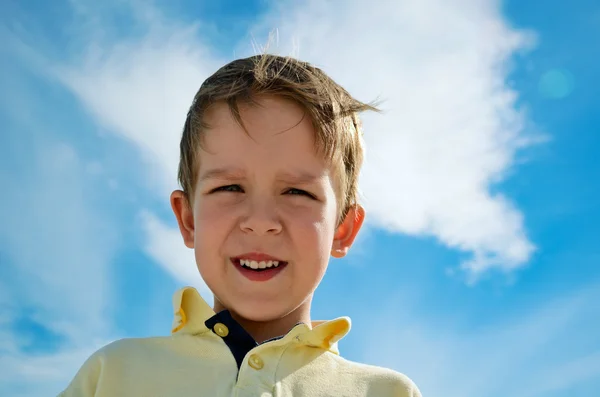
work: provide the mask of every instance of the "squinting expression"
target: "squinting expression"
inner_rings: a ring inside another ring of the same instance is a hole
[[[195,256],[200,273],[217,300],[225,307],[252,321],[267,321],[281,317],[293,311],[309,299],[325,273],[335,232],[337,209],[334,177],[326,163],[315,150],[314,131],[311,121],[298,104],[274,97],[265,97],[258,101],[261,106],[240,106],[241,115],[249,136],[233,118],[226,104],[217,104],[207,112],[206,119],[211,128],[205,132],[204,148],[198,157],[200,165],[193,203]],[[250,269],[253,265],[267,267],[263,270]]]

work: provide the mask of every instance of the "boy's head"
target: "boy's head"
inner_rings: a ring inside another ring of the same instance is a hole
[[[298,311],[309,311],[312,294],[325,273],[330,254],[339,258],[346,254],[362,224],[365,211],[359,206],[357,181],[363,158],[363,145],[357,113],[375,108],[356,100],[318,68],[292,58],[269,55],[260,55],[234,61],[223,67],[205,81],[196,95],[187,117],[180,148],[179,180],[183,190],[173,192],[171,200],[186,246],[195,249],[196,262],[203,278],[215,296],[215,309],[227,308],[239,316],[252,321],[271,321]]]

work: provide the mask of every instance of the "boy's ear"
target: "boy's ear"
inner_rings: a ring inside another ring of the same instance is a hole
[[[356,203],[348,212],[342,223],[338,227],[334,236],[331,255],[336,258],[341,258],[345,256],[353,243],[365,219],[365,212],[362,206]]]
[[[182,237],[187,248],[194,248],[194,221],[193,212],[189,203],[183,191],[177,190],[171,194],[170,199],[171,206],[176,217]]]

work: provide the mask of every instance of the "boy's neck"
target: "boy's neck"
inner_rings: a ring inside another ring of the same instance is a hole
[[[267,340],[287,334],[293,327],[299,323],[304,323],[311,327],[310,310],[310,299],[309,299],[289,314],[283,317],[268,321],[253,321],[242,317],[232,310],[225,308],[215,297],[214,311],[217,313],[223,310],[229,310],[232,316],[253,338],[259,344]]]

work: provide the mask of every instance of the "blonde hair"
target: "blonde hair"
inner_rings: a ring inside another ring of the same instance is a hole
[[[217,70],[213,75],[206,79],[195,96],[187,116],[180,145],[180,160],[178,174],[178,179],[187,199],[191,204],[199,166],[199,149],[203,145],[202,132],[209,127],[204,118],[206,110],[215,103],[222,102],[227,104],[234,118],[246,130],[241,119],[238,103],[255,103],[254,99],[260,95],[273,95],[294,101],[302,106],[311,119],[316,134],[315,139],[316,149],[334,166],[338,179],[338,222],[342,222],[350,209],[358,203],[358,176],[363,162],[364,150],[361,125],[357,113],[367,110],[378,111],[375,105],[361,102],[355,99],[343,88],[329,77],[320,69],[308,63],[293,58],[267,54],[263,54],[233,61]]]

